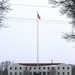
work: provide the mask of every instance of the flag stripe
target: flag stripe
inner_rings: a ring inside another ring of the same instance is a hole
[[[40,20],[41,18],[38,13],[37,16]]]

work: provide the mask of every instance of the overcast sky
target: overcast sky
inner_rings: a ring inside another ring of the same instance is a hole
[[[75,64],[75,58],[74,60],[75,54],[75,48],[73,48],[75,45],[74,43],[68,42],[66,40],[62,39],[62,32],[69,32],[71,29],[71,27],[68,22],[69,22],[69,19],[65,16],[61,15],[58,8],[51,8],[51,6],[52,5],[48,4],[48,0],[35,0],[12,0],[10,1],[11,5],[11,9],[12,9],[7,15],[8,19],[5,20],[4,24],[10,27],[6,28],[4,28],[0,30],[0,62],[7,60],[17,63],[23,62],[24,63],[33,63],[37,62],[37,11],[38,11],[41,18],[38,23],[39,27],[39,62],[47,63],[51,62],[51,60],[56,63],[64,63]],[[39,6],[43,6],[43,7],[35,7],[37,6],[35,5]],[[16,4],[23,4],[21,5],[14,5]],[[35,6],[30,6],[30,5],[34,5]],[[45,6],[47,6],[49,7],[44,7]]]

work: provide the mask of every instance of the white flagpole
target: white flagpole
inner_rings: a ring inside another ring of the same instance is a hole
[[[39,32],[38,20],[38,11],[37,13],[37,74],[38,72],[39,61],[39,33],[38,30]]]

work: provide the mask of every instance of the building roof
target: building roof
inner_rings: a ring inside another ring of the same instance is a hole
[[[47,66],[58,65],[62,63],[39,63],[38,66]],[[37,66],[37,63],[18,63],[19,65],[28,66]]]

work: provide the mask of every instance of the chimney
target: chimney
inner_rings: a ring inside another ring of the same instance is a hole
[[[13,63],[14,65],[14,60]]]
[[[51,63],[53,63],[53,60],[51,60]]]

